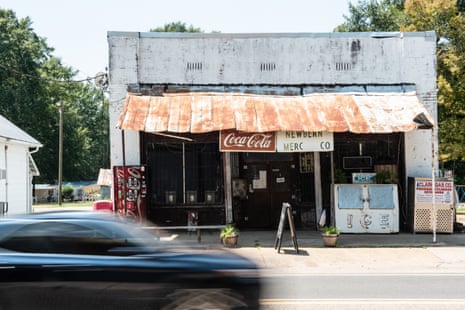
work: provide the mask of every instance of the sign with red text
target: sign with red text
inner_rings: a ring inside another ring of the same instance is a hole
[[[435,203],[442,204],[452,204],[454,197],[454,190],[455,190],[453,181],[443,180],[435,180]],[[432,179],[427,179],[423,180],[415,180],[415,201],[418,203],[432,203]]]
[[[276,152],[276,138],[274,132],[260,133],[254,133],[244,132],[233,130],[220,131],[220,151],[229,152]]]

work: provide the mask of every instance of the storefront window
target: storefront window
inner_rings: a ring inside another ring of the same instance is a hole
[[[147,157],[151,178],[151,204],[160,205],[174,204],[178,205],[209,204],[222,202],[223,196],[223,183],[221,159],[219,150],[218,143],[152,143]]]
[[[352,180],[351,174],[355,172],[361,172],[374,173],[381,169],[387,169],[387,167],[399,167],[403,160],[401,142],[401,134],[380,134],[360,135],[349,133],[335,134],[334,165],[338,180],[336,180],[336,183],[350,183]],[[338,174],[343,174],[347,182],[342,182],[338,181],[342,177]]]

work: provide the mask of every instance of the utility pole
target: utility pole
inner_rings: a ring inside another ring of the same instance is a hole
[[[63,146],[63,107],[61,102],[59,102],[55,105],[57,105],[59,112],[59,149],[58,170],[58,204],[61,208],[62,202],[62,168]]]

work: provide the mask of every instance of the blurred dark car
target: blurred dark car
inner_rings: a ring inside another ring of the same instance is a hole
[[[252,261],[224,250],[175,244],[157,239],[153,233],[137,225],[128,223],[111,214],[79,212],[59,212],[27,215],[0,219],[0,309],[87,309],[259,309],[260,278],[258,268]]]

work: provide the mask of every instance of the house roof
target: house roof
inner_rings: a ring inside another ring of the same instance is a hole
[[[102,167],[99,171],[98,180],[97,179],[97,184],[103,186],[110,186],[112,185],[113,177],[112,170],[110,169],[102,169]]]
[[[42,147],[42,144],[37,140],[21,129],[15,125],[7,119],[0,114],[0,139],[2,138],[6,140],[12,140],[19,143],[26,144],[32,147]]]
[[[425,107],[419,100],[415,93],[317,93],[301,96],[252,95],[243,93],[189,92],[170,94],[166,93],[161,96],[141,96],[128,93],[117,125],[119,129],[150,132],[201,133],[231,129],[247,132],[300,131],[318,131],[364,133],[381,133],[406,132],[418,128],[418,124],[414,120],[420,115],[426,119],[430,125],[435,122]]]

